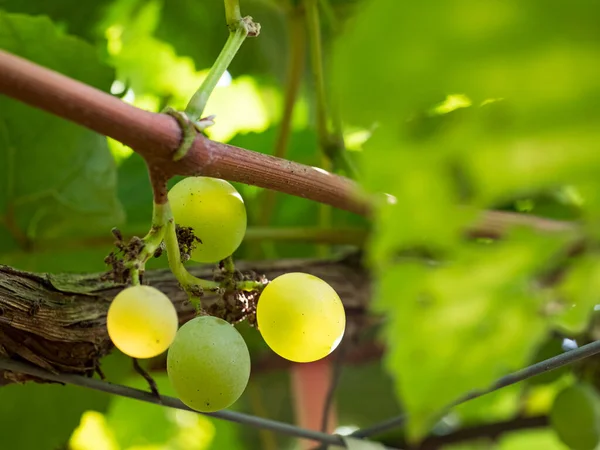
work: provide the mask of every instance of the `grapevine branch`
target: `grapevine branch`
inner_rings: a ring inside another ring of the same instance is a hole
[[[181,141],[181,130],[176,120],[168,115],[149,112],[132,106],[113,96],[78,81],[4,51],[0,50],[0,93],[110,137],[130,147],[147,161],[154,186],[163,186],[164,180],[176,175],[191,176],[211,176],[261,187],[305,198],[365,216],[370,215],[370,205],[354,182],[343,177],[297,163],[210,140],[201,134],[197,135],[191,149],[182,160],[173,161],[173,155]],[[551,232],[575,228],[577,224],[538,218],[528,215],[492,211],[482,213],[481,219],[468,230],[471,235],[484,236],[501,234],[512,225],[530,226],[540,231]],[[158,203],[166,203],[166,191],[155,188],[155,196]]]
[[[161,181],[177,175],[188,176],[210,176],[275,190],[320,202],[359,214],[368,215],[369,207],[366,201],[359,196],[357,185],[349,180],[308,166],[213,141],[200,134],[196,136],[194,143],[185,157],[173,162],[173,155],[181,141],[181,128],[172,116],[142,110],[126,103],[117,98],[85,84],[4,51],[0,51],[0,93],[88,128],[103,135],[108,136],[130,147],[145,159],[153,178]],[[163,203],[167,200],[165,192],[160,192],[156,203]]]
[[[112,300],[126,285],[107,280],[101,274],[35,274],[0,265],[0,355],[27,361],[51,372],[86,374],[93,373],[99,366],[101,358],[110,352],[113,347],[106,330],[106,315]],[[370,326],[365,312],[369,297],[369,281],[367,275],[352,258],[337,261],[295,260],[248,263],[238,262],[235,268],[243,273],[261,273],[271,279],[288,272],[299,271],[315,275],[329,283],[343,297],[348,319],[348,328],[360,329]],[[194,307],[189,303],[187,294],[181,290],[173,274],[168,270],[152,270],[145,273],[144,281],[166,294],[176,307],[181,324],[190,319],[195,315]],[[0,385],[12,382],[21,382],[29,380],[16,374],[0,372]],[[213,276],[213,267],[196,267],[191,269],[191,275],[207,279]],[[256,360],[257,367],[285,368],[277,358],[267,360]],[[207,292],[203,297],[203,306],[212,309],[218,299],[217,295]],[[371,356],[357,353],[353,357],[363,360]],[[368,352],[381,354],[376,348]]]

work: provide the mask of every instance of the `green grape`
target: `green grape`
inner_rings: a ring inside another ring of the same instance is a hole
[[[116,347],[125,354],[135,358],[148,358],[156,356],[164,352],[171,344],[176,336],[178,325],[177,313],[172,303],[167,296],[157,289],[150,286],[131,286],[123,290],[113,299],[107,314],[107,327],[109,336]]]
[[[346,319],[343,304],[334,289],[327,283],[315,276],[303,273],[289,273],[277,277],[267,285],[261,294],[257,306],[257,316],[258,328],[267,344],[274,352],[287,359],[296,362],[311,362],[325,357],[335,349],[343,337]]]
[[[232,325],[221,319],[209,316],[198,316],[182,326],[169,350],[167,358],[167,370],[170,381],[182,402],[194,410],[202,412],[213,412],[229,407],[242,395],[248,383],[250,372],[250,355],[244,339]]]
[[[178,183],[169,190],[169,199],[175,221],[180,226],[192,228],[196,237],[201,240],[191,254],[191,259],[198,262],[211,263],[217,262],[231,256],[239,246],[244,238],[247,222],[246,211],[242,197],[230,183],[220,179],[204,177],[188,177]]]
[[[550,414],[550,423],[560,439],[573,450],[594,450],[600,441],[600,397],[591,385],[583,384],[576,384],[563,389],[555,398]]]

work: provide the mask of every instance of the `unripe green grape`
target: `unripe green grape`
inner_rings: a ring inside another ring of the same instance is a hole
[[[242,198],[235,188],[228,182],[220,179],[205,177],[188,177],[179,182],[169,190],[169,200],[175,221],[180,226],[192,228],[195,236],[201,240],[192,252],[190,257],[194,261],[206,263],[215,263],[232,255],[242,242],[245,234],[247,223],[246,209]]]
[[[192,409],[202,412],[214,412],[228,407],[238,400],[246,388],[250,374],[250,355],[244,339],[232,325],[222,319],[210,316],[198,316],[182,326],[169,350],[167,358],[167,369],[169,378],[173,387],[181,401]]]
[[[583,384],[576,384],[566,388],[557,394],[550,412],[550,423],[560,439],[570,448],[574,450],[594,450],[600,441],[600,397],[591,385]]]
[[[109,336],[116,347],[125,354],[135,358],[151,358],[164,352],[174,340],[178,326],[178,320],[177,313],[172,303],[167,296],[157,289],[150,286],[138,286],[125,287],[113,300],[107,314],[107,328]]]
[[[346,319],[343,304],[334,289],[320,278],[304,273],[289,273],[280,276],[271,281],[261,293],[257,306],[257,318],[258,328],[267,344],[274,352],[287,359],[296,362],[312,362],[325,357],[335,349],[343,337]]]

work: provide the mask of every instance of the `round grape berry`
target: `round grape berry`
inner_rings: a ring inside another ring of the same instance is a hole
[[[312,362],[325,357],[335,349],[343,337],[346,319],[343,304],[334,289],[320,278],[304,273],[289,273],[277,277],[268,284],[260,295],[257,307],[257,318],[258,328],[267,344],[274,352],[287,359],[296,362]]]
[[[180,226],[192,228],[196,237],[200,239],[190,257],[193,261],[207,263],[215,263],[232,255],[242,242],[245,234],[247,223],[246,209],[242,198],[235,188],[228,182],[220,179],[205,177],[188,177],[178,183],[169,190],[169,200],[175,221]]]
[[[250,356],[246,343],[235,327],[222,319],[210,316],[198,316],[182,326],[169,350],[167,358],[167,369],[169,378],[174,389],[182,402],[194,410],[202,412],[214,412],[228,407],[238,400],[246,388],[250,374]]]
[[[177,313],[172,303],[167,296],[157,289],[150,286],[138,286],[125,287],[113,300],[107,314],[107,328],[109,336],[116,347],[125,354],[135,358],[151,358],[164,352],[174,340],[178,326],[178,320]]]
[[[550,424],[561,440],[570,448],[574,450],[595,450],[600,442],[600,397],[593,386],[581,382],[567,387],[558,393],[554,400],[550,413]]]

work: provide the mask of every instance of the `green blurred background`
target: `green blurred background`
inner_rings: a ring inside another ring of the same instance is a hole
[[[578,380],[596,381],[594,363],[505,389],[458,407],[439,421],[438,411],[467,391],[488,386],[494,379],[539,359],[562,353],[561,340],[571,337],[581,344],[597,336],[593,307],[598,303],[600,189],[599,115],[600,85],[600,7],[594,1],[497,1],[453,0],[405,3],[394,0],[321,0],[326,85],[341,124],[349,158],[358,165],[361,185],[367,193],[388,193],[370,222],[343,211],[325,209],[307,200],[279,194],[270,215],[262,189],[236,183],[249,212],[249,237],[235,255],[236,259],[332,258],[360,249],[354,238],[335,246],[270,239],[268,229],[287,227],[368,230],[364,261],[374,280],[372,312],[384,325],[370,337],[387,345],[384,360],[344,367],[336,397],[339,426],[348,431],[407,410],[411,415],[407,431],[397,431],[381,438],[391,444],[428,434],[443,435],[464,427],[547,415],[557,392]],[[112,245],[111,228],[116,225],[127,236],[145,234],[150,222],[152,198],[143,161],[122,144],[0,96],[0,263],[26,270],[49,272],[101,272]],[[182,109],[202,81],[227,38],[223,4],[216,0],[52,0],[0,0],[0,47],[116,95],[135,106],[157,112],[167,105]],[[70,387],[27,384],[0,389],[0,449],[101,450],[293,449],[296,441],[186,412],[171,410]],[[247,40],[208,103],[206,113],[217,115],[216,125],[207,131],[210,138],[267,154],[275,152],[294,57],[303,62],[286,158],[319,168],[324,162],[315,128],[315,91],[310,71],[302,0],[241,0],[242,11],[263,25],[259,38]],[[463,232],[484,209],[495,209],[576,222],[578,232],[542,233],[516,228],[500,241],[466,239]],[[234,409],[283,421],[294,421],[287,370],[254,373],[248,389]],[[451,445],[447,449],[566,449],[550,428],[538,427]],[[144,387],[124,356],[115,352],[102,363],[109,381]],[[242,329],[255,359],[270,352],[253,330]],[[171,393],[165,373],[153,372],[162,393]],[[550,286],[542,280],[559,267],[562,276]],[[575,256],[566,251],[582,239],[586,249]],[[167,267],[164,258],[151,261],[150,268]],[[412,255],[431,256],[433,265]]]

